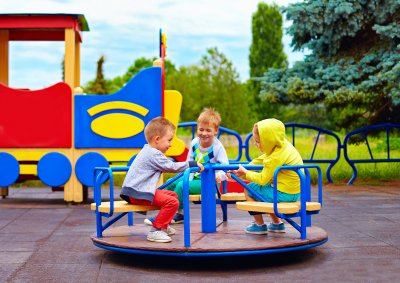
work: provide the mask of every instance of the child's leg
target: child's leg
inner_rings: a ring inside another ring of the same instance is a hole
[[[183,214],[183,180],[176,185],[174,192],[177,194],[178,197],[179,203],[178,213]],[[189,181],[189,194],[196,195],[202,194],[201,193],[201,180],[197,179],[193,179],[195,180]]]
[[[258,215],[253,213],[252,215],[254,218],[257,224],[260,225],[264,224],[264,222],[262,214],[258,214]],[[269,215],[274,223],[279,224],[277,223],[281,223],[281,219],[276,216],[275,214],[271,213]],[[246,197],[246,201],[261,201],[248,195],[248,193],[246,189],[244,189],[245,197]],[[272,202],[273,201],[273,197],[271,198],[270,194],[263,195],[267,200]],[[260,185],[252,183],[248,184],[253,186],[250,186],[254,189],[256,189],[256,186],[260,186],[261,187]],[[268,185],[264,188],[271,190],[271,194],[273,193],[272,190],[274,189]]]
[[[163,189],[169,191],[174,191],[178,183],[183,181],[183,177],[180,178],[176,180],[172,183]]]
[[[130,198],[132,204],[136,204],[149,205],[153,206],[162,207],[157,217],[153,223],[153,227],[161,229],[167,229],[179,206],[179,202],[175,193],[170,191],[160,190],[156,190],[156,192],[152,203],[146,200],[138,200]]]
[[[265,224],[264,223],[264,222],[262,214],[252,214],[253,218],[254,216],[255,222],[259,225]],[[247,192],[247,189],[244,188],[244,190],[246,201],[257,201],[257,200],[249,196]]]

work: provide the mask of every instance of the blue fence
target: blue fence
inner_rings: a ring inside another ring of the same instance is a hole
[[[325,163],[329,164],[326,173],[327,178],[330,183],[334,183],[330,174],[333,167],[339,161],[342,148],[344,152],[344,157],[353,170],[353,175],[351,179],[348,183],[349,186],[353,183],[357,176],[357,170],[354,163],[395,162],[400,162],[400,159],[396,159],[390,158],[390,143],[389,139],[390,135],[390,129],[395,128],[400,129],[400,125],[392,124],[384,124],[365,127],[351,132],[346,135],[342,145],[340,138],[333,132],[314,126],[295,123],[287,123],[284,127],[292,129],[292,143],[294,147],[295,145],[296,128],[314,130],[318,132],[310,159],[303,159],[303,163]],[[374,159],[369,145],[366,132],[370,130],[386,128],[388,159]],[[230,160],[230,164],[242,163],[246,164],[252,160],[249,153],[251,136],[252,138],[253,134],[251,131],[246,138],[244,143],[243,143],[240,135],[236,132],[221,126],[216,138],[219,138],[222,132],[235,136],[238,140],[238,155],[236,159]],[[348,155],[348,141],[350,137],[360,133],[362,133],[372,159],[351,160]],[[336,159],[314,159],[315,152],[321,133],[331,136],[337,141]],[[197,122],[178,123],[178,127],[192,127],[192,140],[195,136]],[[242,149],[245,149],[245,156],[247,161],[241,162],[242,154]]]

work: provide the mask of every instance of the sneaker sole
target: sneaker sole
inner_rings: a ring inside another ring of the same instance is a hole
[[[171,239],[165,240],[155,239],[147,238],[148,241],[155,242],[165,243],[170,242],[173,240]]]
[[[147,219],[145,219],[144,221],[144,225],[145,224],[152,226],[154,224],[152,222]]]
[[[251,234],[255,234],[259,235],[264,234],[268,234],[268,231],[253,232],[250,232],[245,230],[246,233]]]
[[[279,233],[284,233],[287,231],[283,230],[268,230],[268,232]]]
[[[174,222],[176,221],[169,223],[173,225],[174,224],[179,224],[184,222],[184,220],[180,220],[182,221],[178,221]]]

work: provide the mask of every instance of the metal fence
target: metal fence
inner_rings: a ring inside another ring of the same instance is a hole
[[[295,147],[296,128],[314,130],[318,132],[310,159],[303,159],[303,163],[325,163],[329,164],[326,173],[327,178],[330,183],[334,182],[330,175],[331,170],[340,159],[341,149],[343,149],[343,153],[346,160],[353,170],[353,175],[351,179],[348,183],[349,186],[353,183],[357,176],[357,170],[354,163],[365,163],[388,162],[400,162],[400,159],[390,158],[390,129],[395,128],[400,129],[400,125],[392,124],[384,124],[365,127],[351,132],[346,135],[342,145],[340,138],[334,133],[319,127],[309,125],[294,123],[288,123],[284,125],[287,128],[292,129],[292,143]],[[368,141],[366,132],[373,130],[381,129],[386,128],[387,147],[388,155],[387,159],[374,159]],[[234,131],[220,126],[217,137],[219,140],[221,133],[233,134],[238,140],[238,155],[235,159],[229,160],[231,164],[244,163],[248,163],[252,160],[249,153],[251,136],[252,138],[253,134],[251,131],[246,138],[244,143],[243,143],[240,135]],[[314,159],[314,155],[321,133],[331,136],[336,140],[337,144],[336,156],[335,159]],[[350,137],[360,133],[362,133],[372,159],[357,159],[353,160],[348,157],[348,141]],[[192,138],[194,140],[197,122],[178,123],[178,127],[192,127]],[[243,148],[245,152],[246,161],[241,161]]]

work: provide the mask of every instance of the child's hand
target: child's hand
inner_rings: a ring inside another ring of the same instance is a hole
[[[216,175],[216,179],[215,177],[216,183],[217,184],[221,182],[220,177],[217,173]]]
[[[232,170],[228,171],[228,173],[232,173],[238,177],[239,177],[246,174],[247,173],[247,169],[245,169],[240,163],[239,165],[239,169],[237,170]]]
[[[197,165],[200,169],[199,173],[202,173],[200,172],[204,171],[204,167],[201,163],[197,163]]]
[[[228,171],[228,173],[226,173],[226,175],[228,179],[232,179],[231,175]]]

